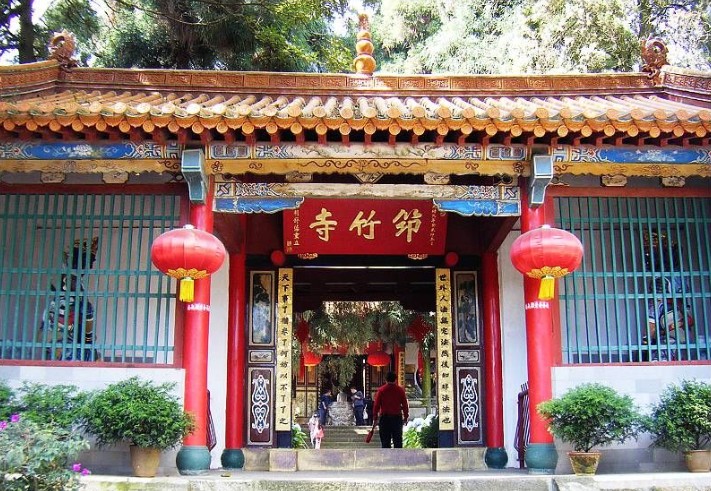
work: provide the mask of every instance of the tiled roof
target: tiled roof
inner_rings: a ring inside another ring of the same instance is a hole
[[[697,101],[690,97],[670,98],[665,86],[653,84],[645,74],[627,74],[501,77],[489,76],[365,76],[341,74],[304,74],[151,70],[75,69],[63,72],[54,62],[43,62],[13,71],[0,70],[0,125],[5,132],[48,132],[54,135],[98,131],[125,134],[164,132],[208,138],[234,138],[236,131],[248,136],[261,129],[276,138],[285,131],[300,136],[308,129],[320,136],[361,132],[368,136],[378,132],[394,137],[404,132],[416,138],[428,131],[441,137],[454,134],[464,138],[473,133],[486,137],[503,134],[509,137],[555,138],[618,137],[660,138],[706,138],[711,130],[711,109],[707,92],[711,93],[711,77],[675,72],[666,73],[677,91],[702,95]]]
[[[540,137],[550,132],[563,137],[572,132],[586,137],[595,132],[610,136],[618,133],[634,136],[644,134],[655,138],[664,133],[679,137],[685,135],[705,137],[711,129],[711,109],[667,100],[656,95],[551,97],[403,97],[355,96],[351,97],[232,95],[123,92],[76,91],[68,90],[59,93],[0,102],[0,119],[5,130],[12,131],[21,126],[31,131],[46,127],[53,131],[69,128],[79,132],[88,127],[103,131],[110,126],[128,134],[132,128],[140,128],[149,133],[160,127],[174,133],[185,128],[197,134],[210,129],[222,134],[235,129],[249,134],[262,128],[271,134],[284,130],[297,134],[308,128],[321,135],[332,129],[346,135],[353,130],[361,130],[370,135],[381,129],[395,135],[409,130],[418,136],[430,130],[445,135],[451,131],[466,134],[480,130],[490,135],[505,131],[515,137],[527,132]]]

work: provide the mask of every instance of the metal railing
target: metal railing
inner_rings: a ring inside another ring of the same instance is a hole
[[[518,394],[517,399],[517,423],[515,433],[515,438],[514,447],[517,451],[517,459],[521,469],[525,468],[525,455],[526,447],[530,440],[530,425],[529,402],[529,394],[528,383],[521,384],[521,390]]]

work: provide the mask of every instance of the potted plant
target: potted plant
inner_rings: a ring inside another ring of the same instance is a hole
[[[177,398],[172,394],[173,384],[168,383],[158,384],[133,377],[127,380],[112,384],[92,395],[85,406],[82,417],[82,426],[86,431],[95,436],[98,445],[103,446],[125,441],[130,444],[131,458],[134,475],[141,477],[152,477],[156,475],[161,451],[174,447],[188,434],[194,429],[194,420],[191,414],[186,413]]]
[[[628,439],[636,436],[642,425],[642,419],[630,396],[619,394],[612,388],[597,383],[588,383],[573,388],[560,397],[539,403],[536,411],[549,422],[549,431],[563,441],[572,445],[573,451],[568,453],[575,474],[595,474],[600,458],[600,452],[592,449],[616,442],[622,443]]]
[[[684,380],[679,385],[673,384],[665,388],[660,397],[660,401],[652,407],[652,413],[646,424],[647,429],[652,433],[654,440],[654,445],[673,451],[683,451],[688,470],[695,472],[707,472],[711,470],[711,408],[711,384],[693,380]]]

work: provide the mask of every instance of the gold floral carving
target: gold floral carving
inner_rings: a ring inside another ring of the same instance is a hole
[[[202,279],[210,276],[206,270],[199,270],[195,268],[188,269],[182,268],[175,269],[168,269],[166,274],[172,277],[178,279],[187,278],[198,279]]]
[[[539,269],[533,269],[525,274],[532,278],[538,279],[542,278],[546,276],[550,276],[555,278],[559,278],[564,276],[568,274],[570,270],[558,266],[552,267],[545,266]]]

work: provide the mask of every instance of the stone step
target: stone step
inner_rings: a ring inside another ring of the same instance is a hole
[[[336,449],[332,448],[312,449],[265,449],[247,448],[243,449],[245,457],[244,471],[328,471],[332,472],[345,471],[372,471],[380,473],[384,471],[464,471],[485,470],[484,456],[485,448],[408,449],[383,449],[372,442],[368,448],[346,448]]]

